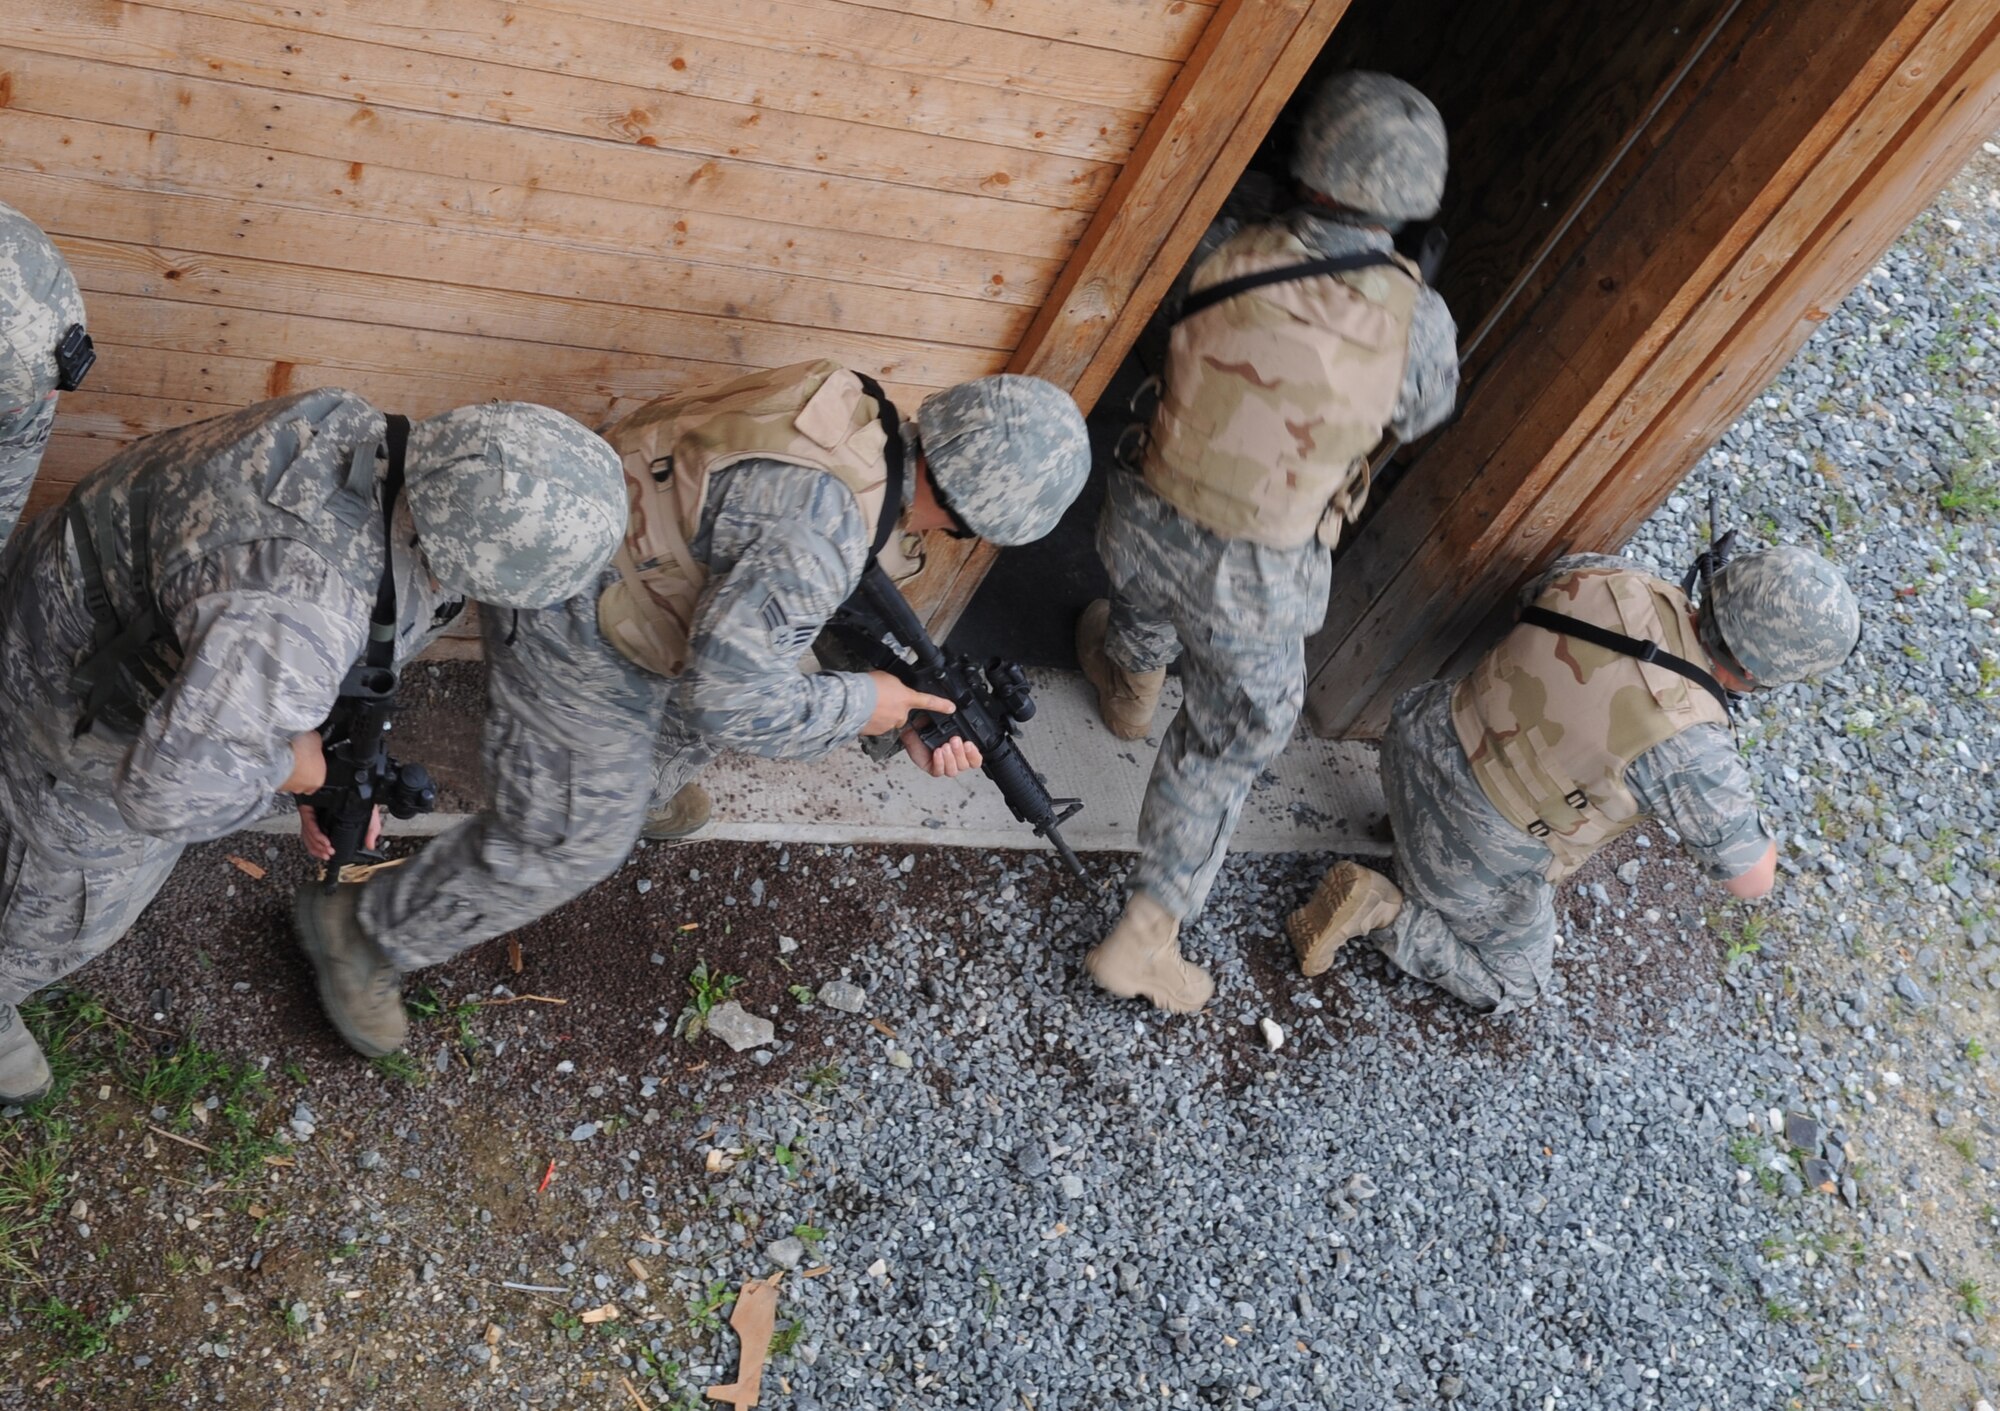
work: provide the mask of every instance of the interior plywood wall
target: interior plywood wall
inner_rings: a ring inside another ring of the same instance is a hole
[[[1200,0],[335,0],[283,5],[252,0],[7,0],[0,8],[0,197],[31,214],[61,245],[81,281],[101,359],[86,389],[67,396],[32,505],[38,509],[132,438],[288,391],[335,383],[415,416],[494,396],[545,402],[594,425],[666,390],[820,355],[872,373],[908,408],[934,389],[1005,366],[1212,16]]]

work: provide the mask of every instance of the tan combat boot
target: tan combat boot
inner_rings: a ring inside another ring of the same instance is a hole
[[[20,1017],[17,1008],[10,1004],[0,1004],[0,1105],[30,1104],[47,1095],[53,1085],[53,1075],[39,1044]]]
[[[401,997],[400,976],[377,943],[361,929],[356,912],[361,885],[342,885],[329,894],[318,883],[306,883],[296,892],[294,918],[299,943],[316,971],[319,998],[328,1017],[348,1045],[368,1058],[382,1057],[404,1046],[409,1025]]]
[[[1305,976],[1316,976],[1328,969],[1338,948],[1354,937],[1392,924],[1400,912],[1404,900],[1401,892],[1383,875],[1348,861],[1339,862],[1324,877],[1310,900],[1288,917],[1286,926]]]
[[[1101,718],[1116,737],[1126,740],[1142,739],[1148,734],[1166,680],[1166,668],[1144,673],[1133,673],[1119,666],[1105,652],[1110,610],[1108,599],[1091,602],[1077,623],[1075,647],[1079,665],[1096,692]]]
[[[1177,945],[1178,922],[1148,894],[1135,892],[1113,930],[1086,958],[1085,967],[1098,985],[1118,997],[1145,997],[1162,1010],[1177,1013],[1197,1013],[1213,995],[1214,983],[1206,971],[1182,958]]]
[[[641,835],[645,839],[659,841],[680,839],[692,835],[704,827],[711,817],[712,798],[699,783],[691,782],[681,788],[664,807],[649,811],[642,826]]]

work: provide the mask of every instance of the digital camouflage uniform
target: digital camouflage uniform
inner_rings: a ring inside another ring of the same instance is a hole
[[[754,457],[712,473],[698,527],[686,545],[706,572],[678,676],[648,671],[613,647],[601,631],[599,598],[620,581],[616,569],[603,574],[596,588],[542,611],[492,615],[485,623],[490,699],[482,752],[494,799],[486,811],[433,842],[411,863],[368,884],[359,900],[359,925],[398,972],[420,969],[540,917],[614,871],[631,851],[651,798],[669,799],[721,750],[808,762],[857,739],[876,706],[875,683],[865,673],[803,672],[800,663],[827,619],[858,585],[877,526],[865,522],[854,493],[825,470]],[[1030,538],[1045,532],[1079,490],[1089,459],[1081,418],[1070,404],[1072,421],[1005,426],[1023,475],[971,477],[953,487],[953,501],[974,527],[1032,521]],[[913,478],[918,431],[940,485],[953,444],[991,424],[990,406],[953,397],[1002,379],[985,379],[932,398],[902,430]]]
[[[84,479],[63,509],[40,515],[0,555],[0,828],[6,864],[0,879],[0,1011],[99,953],[127,929],[160,886],[185,843],[223,837],[264,815],[294,767],[291,739],[324,721],[367,636],[386,549],[394,555],[398,613],[395,659],[409,659],[455,616],[468,583],[499,596],[551,578],[552,550],[565,545],[588,566],[554,582],[567,593],[585,572],[594,579],[614,541],[620,503],[610,449],[584,428],[543,408],[504,403],[459,410],[415,424],[390,550],[378,498],[385,416],[354,395],[330,388],[296,395],[141,440]],[[136,623],[150,608],[172,635],[150,684],[143,664],[109,675],[117,684],[88,733],[75,733],[86,706],[78,677],[112,658],[100,652],[83,553],[94,550],[118,622]],[[518,470],[527,455],[599,466],[604,494],[596,519]]]
[[[84,323],[84,306],[74,278],[61,254],[25,215],[0,202],[0,545],[5,543],[20,516],[53,427],[58,399],[57,346],[70,327]]]
[[[1289,549],[1216,534],[1179,513],[1129,468],[1115,467],[1110,476],[1096,543],[1113,585],[1105,655],[1130,673],[1151,672],[1180,657],[1184,704],[1163,738],[1142,807],[1135,884],[1179,920],[1198,912],[1225,857],[1227,843],[1251,786],[1289,741],[1304,701],[1304,639],[1324,621],[1330,585],[1331,551],[1316,539]],[[1422,288],[1413,307],[1401,387],[1387,429],[1407,441],[1441,424],[1453,407],[1457,384],[1456,328],[1443,301],[1433,290]],[[1337,256],[1393,249],[1388,233],[1301,210],[1283,219],[1282,224],[1316,255]]]
[[[1452,717],[1453,682],[1431,682],[1403,694],[1395,704],[1379,761],[1404,903],[1394,922],[1370,938],[1405,973],[1437,984],[1478,1010],[1502,1014],[1535,1000],[1548,986],[1557,934],[1550,849],[1500,815],[1475,778]],[[1727,882],[1759,864],[1771,843],[1747,772],[1728,728],[1704,723],[1677,733],[1638,756],[1624,778],[1644,814],[1674,829],[1711,878]],[[1644,572],[1630,561],[1596,554],[1563,558],[1523,593],[1522,603],[1533,602],[1547,581],[1578,568],[1607,567]]]

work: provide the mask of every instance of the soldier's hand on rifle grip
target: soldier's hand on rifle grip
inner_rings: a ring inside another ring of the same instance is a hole
[[[323,863],[332,860],[334,849],[332,841],[320,827],[314,810],[301,802],[299,809],[302,844],[311,859]],[[362,847],[373,851],[379,841],[382,824],[381,808],[377,807],[371,811],[370,824]]]
[[[874,682],[876,690],[876,705],[861,733],[868,735],[880,735],[899,730],[915,711],[928,711],[940,715],[949,715],[955,712],[956,704],[946,699],[914,690],[888,672],[875,670],[866,673]]]
[[[916,728],[905,728],[900,737],[904,749],[917,766],[934,778],[952,778],[963,772],[979,768],[983,761],[983,755],[972,741],[961,736],[949,739],[934,749],[925,744]]]
[[[281,792],[302,795],[314,793],[325,785],[327,774],[327,766],[323,750],[323,741],[317,730],[309,730],[294,736],[291,741],[293,764],[291,773],[280,787]]]

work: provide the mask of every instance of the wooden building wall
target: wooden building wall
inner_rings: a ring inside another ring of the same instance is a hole
[[[67,396],[34,502],[39,507],[130,438],[272,395],[332,382],[414,415],[496,395],[543,401],[592,424],[673,387],[825,354],[874,373],[909,406],[933,389],[1006,366],[1212,19],[1205,0],[315,0],[7,0],[0,7],[0,196],[36,217],[66,251],[83,287],[101,360],[86,389]],[[1295,27],[1305,4],[1274,5]]]

